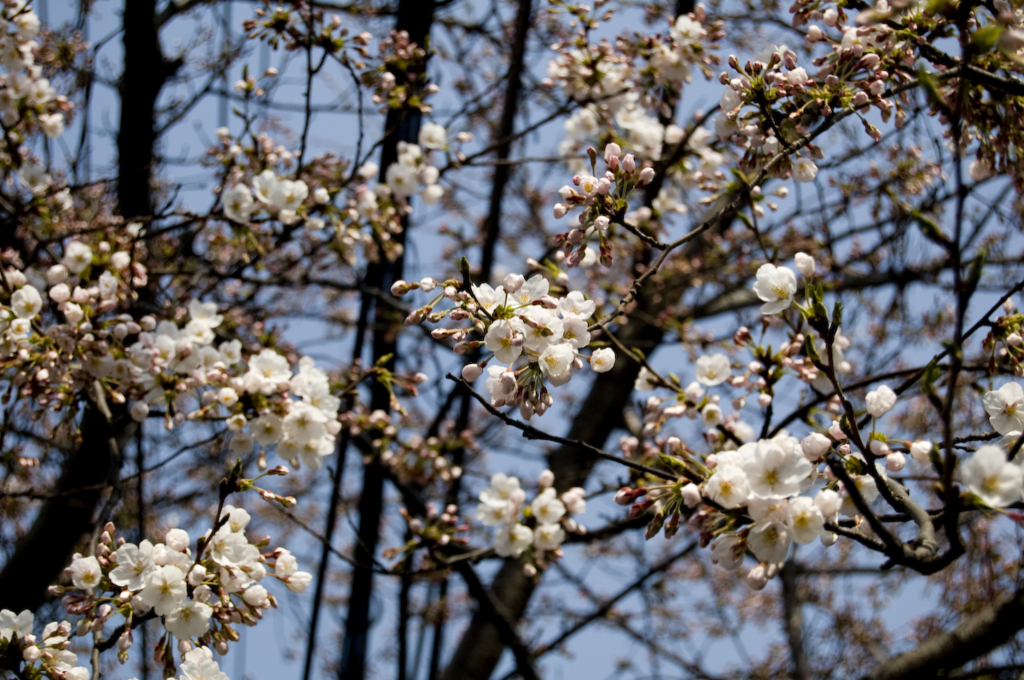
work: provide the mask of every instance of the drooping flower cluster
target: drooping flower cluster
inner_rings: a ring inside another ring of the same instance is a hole
[[[549,281],[539,274],[527,280],[521,274],[509,274],[497,289],[487,284],[471,285],[469,291],[459,289],[456,281],[445,281],[442,292],[425,306],[412,312],[406,320],[407,324],[421,323],[425,318],[435,323],[447,316],[456,321],[470,320],[472,327],[454,329],[438,328],[431,332],[435,339],[451,338],[457,342],[453,350],[458,354],[483,346],[491,354],[482,361],[465,365],[462,376],[472,382],[487,371],[486,389],[494,406],[518,405],[522,416],[528,420],[535,413],[541,415],[554,403],[545,383],[557,386],[567,383],[586,361],[595,372],[609,371],[614,363],[614,352],[609,348],[596,349],[589,357],[580,353],[592,340],[587,320],[596,312],[596,304],[578,291],[568,291],[564,297],[556,298],[550,294]],[[439,285],[432,278],[417,282],[396,281],[391,290],[394,295],[403,295],[416,288],[429,292]],[[453,302],[455,306],[439,312],[432,311],[443,298]],[[465,340],[473,330],[483,335],[484,340]]]
[[[54,594],[63,594],[62,604],[70,615],[82,615],[76,627],[79,637],[92,630],[99,630],[115,617],[122,617],[126,626],[116,642],[122,664],[133,641],[132,629],[141,621],[158,617],[167,632],[158,643],[156,658],[164,660],[166,671],[173,676],[174,639],[178,639],[177,649],[186,655],[182,670],[190,678],[189,664],[202,665],[212,661],[211,648],[224,655],[231,641],[238,641],[238,633],[231,624],[256,625],[267,609],[278,606],[276,600],[261,583],[268,574],[284,583],[290,591],[302,593],[312,578],[309,573],[298,571],[296,559],[283,547],[261,555],[269,539],[250,541],[244,533],[251,516],[243,509],[225,505],[215,531],[207,531],[192,551],[192,540],[184,529],[171,529],[159,544],[144,540],[137,544],[114,538],[115,527],[108,522],[93,556],[75,555],[66,572],[73,588],[51,587]],[[207,650],[202,660],[189,653],[195,645]],[[65,639],[71,636],[69,625],[63,624]],[[22,650],[26,662],[36,653]],[[273,474],[284,474],[283,468]]]
[[[497,527],[494,539],[494,550],[499,556],[519,558],[526,552],[528,568],[544,567],[547,554],[558,558],[562,554],[560,548],[568,533],[581,533],[585,530],[568,515],[584,513],[587,505],[583,488],[575,487],[559,495],[553,487],[554,475],[546,469],[539,477],[540,491],[530,504],[526,506],[526,496],[518,478],[499,473],[492,476],[489,486],[480,492],[475,516],[484,526]]]
[[[129,290],[124,280],[145,273],[132,268],[130,255],[120,252],[104,255],[106,268],[93,286],[88,286],[83,279],[97,259],[91,247],[79,240],[67,244],[63,264],[54,265],[37,284],[48,288],[46,300],[24,273],[11,269],[3,277],[11,291],[8,303],[0,306],[0,364],[20,388],[20,395],[42,403],[72,407],[84,386],[97,379],[105,385],[106,397],[120,404],[131,400],[131,416],[139,422],[147,418],[152,404],[162,404],[165,423],[169,428],[186,420],[226,417],[229,429],[235,432],[229,445],[236,456],[251,452],[254,441],[264,447],[276,444],[280,455],[294,465],[300,459],[315,470],[333,450],[340,401],[332,395],[325,372],[314,367],[312,359],[302,358],[294,375],[288,360],[269,347],[247,357],[239,340],[218,340],[217,331],[223,321],[215,303],[190,302],[187,322],[181,324],[147,315],[140,318],[114,313]]]

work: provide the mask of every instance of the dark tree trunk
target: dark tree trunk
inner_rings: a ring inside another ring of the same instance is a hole
[[[353,571],[341,660],[338,670],[339,680],[361,680],[365,677],[369,641],[370,609],[373,592],[373,572],[371,568],[357,567]],[[365,465],[359,506],[359,528],[355,554],[356,563],[367,567],[373,563],[378,541],[386,470],[375,457]],[[398,159],[398,141],[416,142],[419,133],[421,117],[419,110],[391,109],[387,115],[380,167],[380,181],[384,181],[387,168]],[[397,337],[404,321],[396,310],[384,305],[375,305],[374,317],[373,358],[375,363],[385,356],[392,356],[385,365],[388,369],[395,369],[397,353]],[[409,40],[426,49],[434,14],[434,0],[400,0],[398,8],[395,29],[409,33]],[[365,278],[366,285],[373,289],[388,290],[393,282],[403,277],[404,255],[400,255],[393,263],[382,256],[378,262],[369,264]],[[390,393],[384,385],[375,382],[372,393],[370,409],[390,411]],[[396,78],[409,80],[417,88],[422,86],[425,71],[396,73]],[[408,223],[403,219],[404,230],[394,239],[404,247]]]

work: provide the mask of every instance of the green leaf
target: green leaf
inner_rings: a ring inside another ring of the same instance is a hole
[[[991,50],[995,47],[1004,31],[1003,27],[997,24],[991,24],[972,33],[971,40],[980,53],[987,52]]]

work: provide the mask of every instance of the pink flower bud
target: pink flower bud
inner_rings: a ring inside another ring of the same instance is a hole
[[[814,258],[806,253],[801,252],[796,254],[795,259],[795,265],[800,274],[806,278],[810,278],[815,274],[816,268],[816,264]]]
[[[654,500],[647,500],[635,503],[631,507],[628,516],[630,520],[635,520],[641,516],[654,504]]]
[[[630,505],[636,497],[636,490],[624,485],[615,495],[614,498],[615,503],[623,506]]]
[[[653,168],[648,166],[642,169],[639,176],[639,180],[638,185],[644,185],[648,184],[653,180],[655,176],[655,172]]]
[[[870,441],[869,448],[871,453],[877,456],[885,456],[889,454],[889,449],[888,444],[880,440],[875,439]]]
[[[507,294],[512,294],[519,290],[525,283],[525,277],[517,273],[510,273],[504,278],[502,285],[503,288]]]
[[[478,364],[472,363],[464,366],[461,373],[464,380],[468,382],[472,382],[479,378],[482,373],[482,369]]]
[[[747,575],[745,580],[748,586],[754,590],[763,590],[769,580],[766,568],[763,564],[759,564],[752,569]]]
[[[622,168],[624,172],[628,173],[632,173],[636,167],[636,163],[633,154],[626,154],[626,156],[622,158],[621,163]]]
[[[904,468],[906,461],[905,456],[900,452],[891,452],[886,457],[886,468],[892,472],[899,472]]]

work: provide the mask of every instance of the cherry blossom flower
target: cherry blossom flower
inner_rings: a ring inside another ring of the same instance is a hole
[[[614,365],[615,359],[614,351],[610,348],[603,348],[595,350],[591,355],[590,360],[590,365],[593,370],[598,373],[602,373],[611,370]]]
[[[819,538],[824,528],[825,518],[820,508],[815,504],[813,499],[805,496],[799,496],[791,500],[788,504],[787,522],[792,532],[793,540],[799,544],[808,544]]]
[[[742,564],[744,553],[744,546],[740,541],[738,537],[733,534],[723,534],[718,536],[712,541],[711,546],[712,561],[716,563],[723,568],[730,571],[737,569]]]
[[[1019,500],[1024,492],[1024,479],[1021,468],[1007,461],[1005,452],[999,446],[987,445],[981,447],[961,465],[961,477],[968,490],[977,496],[989,507],[1005,507]]]
[[[795,181],[802,183],[808,183],[814,181],[818,171],[818,168],[810,158],[804,157],[797,160],[793,163],[793,177]]]
[[[761,498],[783,498],[799,494],[803,484],[813,471],[811,464],[801,453],[772,440],[761,440],[754,444],[745,444],[739,451],[748,451],[744,468],[753,494]]]
[[[756,282],[753,287],[755,293],[765,304],[761,308],[761,313],[767,315],[780,313],[791,305],[797,288],[796,278],[792,270],[767,263],[759,267],[756,274]]]
[[[93,588],[98,586],[103,576],[103,572],[97,559],[93,556],[87,557],[79,557],[73,560],[70,567],[71,577],[74,586],[90,594]]]
[[[543,374],[550,379],[556,379],[564,376],[568,370],[574,356],[571,346],[564,344],[552,344],[545,349],[541,354],[538,360],[538,364]]]
[[[86,244],[80,241],[72,241],[65,247],[63,263],[67,270],[73,274],[80,274],[92,263],[93,255],[92,249]]]
[[[283,211],[297,211],[308,196],[308,187],[304,181],[281,180],[274,183],[271,188],[268,196],[270,204]]]
[[[831,447],[832,443],[829,438],[819,433],[811,433],[800,442],[803,453],[806,458],[811,461],[815,461],[820,460]]]
[[[243,184],[236,184],[224,191],[222,198],[225,216],[229,219],[240,224],[245,224],[249,223],[255,205],[249,187]]]
[[[421,126],[418,138],[419,145],[427,149],[444,149],[447,145],[447,138],[445,128],[438,124],[431,122],[427,122]]]
[[[501,557],[520,557],[525,549],[532,545],[535,533],[529,527],[516,523],[513,527],[505,526],[495,534],[494,545],[495,553]]]
[[[1024,430],[1024,390],[1017,382],[1009,382],[996,390],[986,392],[983,398],[983,405],[989,416],[989,421],[997,432],[1004,435],[1011,431],[1017,431]]]
[[[564,503],[558,499],[556,491],[552,488],[548,487],[534,499],[530,506],[533,516],[536,517],[538,522],[542,524],[556,524],[566,514],[566,507]]]
[[[880,417],[894,408],[898,396],[886,385],[880,385],[877,389],[869,392],[866,396],[867,412],[873,417]]]
[[[209,630],[209,620],[213,613],[213,609],[209,605],[191,599],[185,604],[166,615],[164,622],[166,629],[179,640],[187,640],[200,637]]]
[[[658,380],[657,376],[645,367],[642,367],[634,383],[634,390],[639,391],[650,391],[655,389],[660,381]]]
[[[791,529],[785,524],[781,522],[771,522],[766,524],[755,526],[748,536],[748,546],[757,558],[763,562],[776,563],[783,562],[787,557],[793,538]]]
[[[34,620],[34,616],[31,611],[25,610],[16,616],[11,610],[0,610],[0,641],[7,640],[14,640],[33,633]]]
[[[130,590],[138,590],[142,589],[151,573],[156,570],[153,558],[153,546],[148,540],[143,540],[138,546],[127,542],[116,551],[118,566],[110,572],[109,576],[112,583]]]
[[[816,264],[814,258],[806,253],[800,252],[795,255],[795,267],[800,274],[806,278],[809,278],[814,276],[816,269]]]
[[[566,535],[564,529],[558,524],[541,524],[535,528],[533,538],[535,547],[539,550],[551,551],[556,549],[564,542]]]
[[[38,290],[34,287],[30,285],[27,285],[15,291],[11,297],[11,307],[17,317],[25,319],[33,319],[38,315],[42,308],[42,298]]]
[[[731,377],[731,369],[729,360],[727,356],[723,354],[709,355],[699,357],[696,362],[696,373],[697,381],[706,386],[713,386],[721,384]]]
[[[186,654],[185,659],[181,666],[181,675],[179,680],[229,680],[229,676],[219,669],[218,663],[210,657],[206,657],[202,652],[208,648],[201,647]]]
[[[187,589],[182,570],[172,565],[167,565],[154,569],[146,578],[144,588],[140,591],[139,596],[144,604],[153,608],[158,615],[166,615],[177,609],[187,596]]]
[[[736,465],[730,464],[716,466],[714,473],[705,484],[703,494],[723,507],[730,508],[736,507],[746,501],[750,494],[750,486],[746,474],[743,469]]]
[[[494,353],[496,360],[505,364],[513,364],[523,351],[522,345],[526,334],[526,327],[520,319],[514,318],[507,320],[500,320],[493,323],[488,330],[485,339],[485,347]]]

